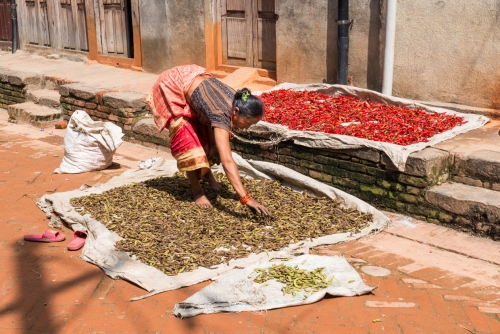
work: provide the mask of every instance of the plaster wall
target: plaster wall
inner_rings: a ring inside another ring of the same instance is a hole
[[[500,4],[500,0],[486,0],[473,2],[465,0],[416,1],[398,0],[396,32],[393,95],[418,100],[456,103],[485,108],[500,108]],[[276,0],[276,12],[279,16],[276,26],[277,54],[277,82],[313,83],[318,82],[337,83],[337,0]],[[152,0],[147,5],[141,0],[141,29],[143,48],[143,64],[145,71],[158,73],[165,69],[182,64],[194,63],[211,68],[215,67],[215,55],[220,51],[215,39],[217,26],[214,12],[215,0],[187,0],[183,1],[167,0]],[[381,91],[385,30],[386,0],[350,0],[349,18],[354,20],[350,34],[348,74],[354,86]]]
[[[148,1],[139,1],[141,38],[143,67],[144,71],[154,73],[159,73],[166,69],[168,65],[166,54],[168,47],[168,41],[166,32],[168,27],[166,19],[166,9],[165,0],[148,0]]]
[[[331,43],[337,40],[327,36],[334,14],[333,9],[330,4],[334,1],[316,0],[297,1],[293,0],[276,0],[275,11],[280,16],[276,23],[277,83],[288,82],[300,83],[317,82],[333,82],[336,71],[330,63],[329,56],[337,58]]]
[[[298,2],[293,0],[276,0],[276,9],[279,19],[277,23],[277,75],[278,83],[284,82],[307,83],[319,82],[332,83],[337,83],[337,71],[338,53],[337,36],[338,26],[336,22],[338,14],[338,1],[328,0],[311,0]],[[379,90],[381,86],[380,69],[381,64],[380,53],[381,24],[380,9],[380,1],[360,0],[350,0],[349,17],[355,20],[350,31],[349,60],[349,75],[353,78],[353,85]]]
[[[201,66],[206,66],[205,23],[205,1],[195,0],[185,0],[181,1],[175,0],[165,0],[166,6],[166,20],[167,28],[165,32],[167,36],[168,46],[165,57],[167,58],[166,63],[168,68],[180,65],[195,63]]]
[[[500,108],[500,9],[500,0],[488,0],[472,2],[466,0],[412,1],[398,0],[397,5],[397,14],[393,95],[418,100],[456,103],[485,108]],[[278,83],[284,82],[307,83],[322,82],[335,83],[337,79],[337,1],[327,0],[311,0],[305,1],[277,0],[276,5],[279,18],[277,25],[277,73]],[[349,18],[355,20],[350,33],[348,74],[354,86],[381,91],[385,30],[386,0],[351,0],[349,4]]]
[[[143,59],[143,69],[148,72],[159,73],[169,68],[180,65],[195,63],[204,67],[206,63],[205,26],[205,1],[193,0],[178,1],[174,0],[149,0],[140,2],[142,55]]]
[[[394,79],[394,95],[415,99],[457,103],[486,108],[500,108],[500,0],[468,1],[464,0],[416,1],[399,0],[397,4],[397,13]]]

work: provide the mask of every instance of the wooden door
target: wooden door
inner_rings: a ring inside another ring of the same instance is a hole
[[[58,0],[60,5],[59,11],[61,40],[62,48],[65,49],[83,51],[88,51],[87,28],[86,23],[85,0]]]
[[[26,12],[27,18],[26,23],[27,39],[29,44],[44,46],[51,46],[51,39],[49,31],[49,20],[48,15],[47,0],[25,0]]]
[[[251,1],[243,0],[221,0],[222,14],[221,20],[222,28],[223,56],[226,64],[231,65],[244,66],[253,67],[252,36],[252,30]]]
[[[264,68],[270,70],[275,70],[276,66],[276,36],[275,25],[277,17],[275,13],[275,0],[220,0],[221,7],[222,41],[222,45],[223,63],[230,65]]]
[[[11,9],[10,0],[0,0],[0,42],[12,42],[12,28]]]
[[[129,0],[99,0],[101,41],[101,54],[106,55],[113,56],[132,57],[131,51],[131,40],[129,16],[128,8]]]
[[[275,0],[255,0],[256,4],[255,3],[254,16],[253,33],[254,37],[253,41],[254,63],[254,67],[263,68],[270,70],[276,70],[276,26],[277,16],[275,13]]]

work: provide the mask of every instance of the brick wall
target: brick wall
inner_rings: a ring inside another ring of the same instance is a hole
[[[0,108],[7,109],[8,106],[13,104],[26,102],[27,93],[24,85],[14,85],[7,82],[0,82]]]
[[[61,86],[59,90],[61,95],[60,101],[64,120],[69,120],[75,110],[84,110],[93,120],[108,121],[121,127],[126,136],[133,136],[132,128],[134,124],[150,112],[149,108],[143,101],[143,97],[131,92],[127,94],[126,92],[104,91],[100,91],[94,88],[83,87],[74,84]]]
[[[397,171],[385,154],[369,149],[334,151],[319,149],[313,149],[293,144],[291,141],[283,142],[276,146],[270,147],[245,143],[234,139],[231,145],[234,151],[240,154],[245,158],[276,163],[280,164],[351,194],[379,208],[402,213],[437,224],[463,226],[465,218],[451,214],[428,203],[425,198],[425,193],[428,188],[441,182],[445,182],[448,176],[446,163],[439,167],[439,162],[425,173],[421,171],[410,174]]]

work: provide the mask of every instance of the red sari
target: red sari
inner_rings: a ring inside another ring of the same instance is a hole
[[[208,144],[207,135],[204,127],[197,119],[190,106],[186,100],[185,96],[191,85],[197,76],[208,73],[206,69],[195,65],[186,65],[172,68],[163,72],[153,86],[151,92],[146,100],[152,111],[157,128],[160,132],[167,127],[171,143],[170,146],[172,156],[177,160],[177,166],[180,171],[187,171],[200,170],[200,178],[209,171],[210,165],[207,156]]]

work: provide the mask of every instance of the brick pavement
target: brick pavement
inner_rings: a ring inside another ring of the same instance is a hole
[[[35,205],[35,200],[46,193],[72,190],[86,183],[104,182],[130,168],[137,166],[137,161],[154,156],[169,156],[165,153],[125,142],[117,152],[115,161],[121,164],[121,168],[75,175],[50,174],[60,163],[63,153],[62,136],[64,130],[41,130],[34,128],[6,123],[6,112],[0,109],[0,256],[0,333],[261,333],[500,333],[500,300],[499,243],[476,238],[438,226],[416,221],[409,221],[398,215],[390,214],[394,222],[385,232],[356,241],[318,249],[311,252],[327,256],[343,253],[367,284],[378,287],[371,295],[353,297],[327,298],[314,304],[255,313],[203,315],[183,320],[177,319],[170,313],[176,303],[185,299],[209,283],[205,283],[157,295],[131,303],[130,298],[145,294],[142,289],[124,281],[109,279],[99,268],[79,259],[79,252],[68,252],[66,246],[72,238],[70,230],[66,229],[67,241],[48,244],[23,242],[23,234],[44,231],[48,222],[45,216]],[[363,272],[365,266],[379,266],[389,270],[389,275],[377,277]]]

